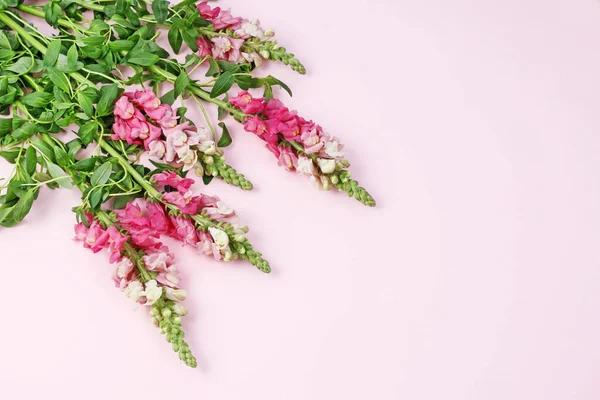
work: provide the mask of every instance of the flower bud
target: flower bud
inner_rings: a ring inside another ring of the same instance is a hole
[[[267,29],[264,33],[265,36],[268,37],[273,37],[275,35],[275,31],[272,29]]]
[[[177,303],[172,307],[174,312],[178,315],[185,316],[188,312],[187,308]]]
[[[152,322],[154,326],[158,327],[159,325],[159,320],[156,318],[152,318]]]
[[[267,50],[261,50],[260,52],[260,56],[261,56],[266,59],[269,59],[270,55],[270,52]]]
[[[162,314],[165,318],[169,318],[170,317],[172,313],[170,309],[166,308],[164,310],[163,308]]]

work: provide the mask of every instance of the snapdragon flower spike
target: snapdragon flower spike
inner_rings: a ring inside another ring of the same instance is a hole
[[[198,252],[212,256],[215,260],[228,262],[234,259],[240,258],[248,260],[263,272],[270,272],[270,265],[258,252],[254,251],[251,245],[245,237],[247,227],[238,225],[234,210],[217,197],[204,195],[194,196],[190,190],[193,180],[181,177],[171,171],[154,175],[153,179],[164,189],[169,188],[162,196],[163,201],[175,208],[168,211],[163,204],[139,199],[129,202],[124,209],[115,211],[121,226],[126,229],[135,245],[147,251],[151,252],[162,247],[159,236],[167,235],[176,239],[186,245],[196,248]]]
[[[127,141],[127,143],[143,146],[150,156],[186,171],[194,169],[198,176],[207,175],[222,178],[227,182],[245,190],[251,190],[253,186],[243,175],[238,173],[230,166],[225,163],[222,150],[218,149],[216,144],[207,128],[194,126],[188,121],[179,123],[177,115],[169,104],[161,104],[160,100],[151,89],[132,92],[125,92],[116,102],[114,108],[114,116],[113,133],[110,139]]]
[[[252,63],[258,68],[262,65],[264,59],[282,62],[301,74],[306,74],[306,69],[292,54],[287,52],[285,48],[279,47],[273,38],[274,30],[264,30],[258,20],[250,20],[239,17],[233,17],[230,10],[224,10],[219,7],[211,8],[206,0],[197,5],[200,16],[211,23],[218,34],[210,37],[199,37],[197,41],[200,57],[212,56],[214,59],[237,63],[247,62]]]
[[[266,142],[266,146],[278,159],[278,164],[290,171],[295,171],[302,175],[307,175],[320,189],[329,190],[333,185],[367,206],[375,206],[376,202],[367,191],[350,178],[350,174],[346,169],[351,165],[345,158],[343,146],[337,138],[331,136],[324,131],[321,126],[298,116],[296,111],[291,111],[284,106],[282,102],[276,99],[254,98],[248,91],[242,91],[229,100],[232,105],[248,115],[244,122],[244,130],[253,133]]]
[[[110,263],[117,262],[112,276],[115,286],[122,290],[126,296],[141,306],[149,307],[154,324],[161,328],[161,333],[166,334],[168,342],[172,343],[173,350],[178,353],[181,360],[190,367],[197,367],[197,362],[184,338],[184,334],[181,324],[181,316],[187,315],[187,309],[179,303],[187,298],[187,292],[179,287],[179,273],[174,262],[175,258],[168,248],[158,241],[154,247],[143,252],[131,242],[125,248],[128,238],[120,233],[116,227],[111,225],[105,228],[89,214],[85,214],[86,223],[81,222],[75,225],[76,240],[83,241],[84,247],[89,248],[95,253],[107,248],[111,254]]]

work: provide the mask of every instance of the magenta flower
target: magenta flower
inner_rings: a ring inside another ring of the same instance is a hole
[[[230,103],[235,106],[239,108],[246,114],[256,114],[263,111],[264,107],[264,98],[253,98],[251,94],[247,91],[241,91],[237,96],[230,99]]]
[[[226,29],[230,29],[234,30],[238,29],[241,25],[242,19],[241,17],[233,17],[230,12],[230,10],[221,10],[218,16],[211,21],[213,25],[216,30]]]
[[[196,230],[194,224],[188,219],[183,217],[179,217],[175,218],[171,217],[170,220],[173,227],[170,233],[170,236],[180,241],[185,245],[195,246],[198,241]]]
[[[177,189],[181,193],[185,192],[191,188],[195,181],[192,179],[187,178],[183,178],[173,171],[165,171],[158,174],[153,175],[152,177],[159,185],[163,186],[167,185]]]
[[[287,171],[292,171],[297,167],[298,158],[294,151],[288,147],[281,146],[279,149],[280,151],[280,155],[278,161],[278,166],[283,166]]]
[[[209,6],[207,1],[203,1],[197,5],[197,9],[199,10],[201,17],[207,20],[211,21],[216,18],[219,14],[221,10],[220,7],[216,7],[213,9]]]

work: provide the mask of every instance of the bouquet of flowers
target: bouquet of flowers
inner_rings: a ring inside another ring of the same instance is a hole
[[[0,156],[15,166],[8,179],[0,181],[0,226],[11,227],[22,221],[30,211],[42,186],[81,190],[81,204],[73,210],[76,216],[75,237],[90,251],[107,253],[114,268],[113,281],[133,301],[148,308],[152,319],[187,366],[196,367],[196,361],[183,337],[181,318],[188,312],[181,303],[188,295],[181,287],[174,255],[160,239],[169,236],[219,261],[245,260],[267,274],[271,266],[246,238],[248,228],[241,223],[233,209],[216,196],[194,195],[190,189],[197,175],[207,185],[215,178],[248,191],[253,183],[227,163],[224,150],[233,140],[224,121],[214,125],[204,107],[217,107],[219,120],[234,120],[264,141],[283,168],[309,177],[320,189],[338,188],[367,206],[375,206],[375,201],[350,175],[342,144],[315,122],[305,119],[273,97],[273,86],[279,86],[291,94],[289,86],[273,76],[260,76],[255,72],[267,60],[283,63],[302,75],[306,71],[300,62],[274,39],[274,31],[263,28],[258,21],[234,16],[229,10],[187,0],[171,6],[167,0],[53,0],[41,5],[25,5],[22,0],[0,0]],[[186,106],[173,107],[176,99],[191,99],[201,111],[205,121],[190,121]],[[23,17],[28,14],[58,30],[58,35],[47,37]],[[171,49],[165,50],[155,42],[158,36],[166,32]],[[183,50],[189,53],[182,64],[169,55]],[[67,141],[59,134],[74,128],[77,138]],[[193,79],[195,71],[204,70],[204,79]]]

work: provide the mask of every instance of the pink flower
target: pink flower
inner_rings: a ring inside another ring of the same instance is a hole
[[[129,100],[127,96],[121,96],[115,104],[115,108],[114,113],[116,117],[122,118],[126,120],[131,118],[134,114],[135,109],[133,104]]]
[[[246,114],[256,114],[263,111],[265,105],[264,102],[265,98],[253,98],[251,94],[247,91],[240,91],[237,96],[230,99],[230,103],[235,106],[239,108]]]
[[[145,110],[145,111],[148,116],[148,117],[157,122],[159,122],[164,118],[166,114],[170,112],[172,113],[172,107],[167,104],[160,104],[160,105],[153,109]]]
[[[318,152],[323,148],[324,144],[321,139],[318,133],[317,128],[309,131],[303,132],[300,138],[307,154],[310,154]]]
[[[280,149],[278,145],[273,143],[267,143],[266,147],[278,158],[280,157],[281,153]]]
[[[220,14],[215,18],[211,21],[215,29],[218,30],[229,28],[235,30],[239,28],[241,24],[242,18],[240,17],[233,17],[230,12],[230,10],[221,10]]]
[[[283,122],[287,122],[297,116],[297,111],[291,111],[283,105],[281,101],[277,99],[271,99],[267,104],[265,108],[264,113],[268,118],[278,120]]]
[[[210,43],[205,38],[199,37],[197,40],[198,49],[199,53],[198,53],[201,58],[212,55],[212,52]]]
[[[135,226],[140,227],[148,226],[149,222],[149,218],[145,217],[142,209],[140,205],[145,205],[145,201],[140,200],[133,202],[128,202],[124,210],[116,210],[114,211],[118,218],[121,224],[127,225],[131,225]]]
[[[158,239],[160,235],[155,230],[147,228],[140,228],[129,227],[128,231],[134,244],[139,247],[143,249],[153,249],[161,247],[162,245]]]
[[[218,36],[211,39],[214,45],[212,50],[212,54],[215,59],[218,59],[236,63],[240,60],[240,48],[244,41],[243,39],[236,39],[222,36]]]
[[[173,228],[170,233],[170,236],[180,241],[185,245],[190,245],[195,246],[198,241],[196,230],[194,224],[188,219],[180,216],[176,218],[170,217]]]
[[[124,245],[127,241],[127,237],[121,235],[119,231],[113,226],[111,226],[106,231],[110,237],[108,249],[111,254],[109,262],[113,263],[121,259],[121,253],[123,249]]]
[[[174,256],[166,251],[159,251],[144,256],[143,260],[145,268],[150,271],[160,272],[167,271],[168,267],[172,265],[174,261]]]
[[[143,108],[146,112],[157,109],[161,104],[160,99],[158,99],[155,93],[150,88],[145,90],[139,90],[135,92],[134,97],[134,103]]]
[[[149,155],[152,156],[162,159],[165,154],[166,150],[165,142],[161,140],[157,140],[150,142],[148,145]]]
[[[163,195],[163,199],[169,203],[174,205],[178,207],[182,213],[190,215],[196,215],[198,211],[199,207],[199,203],[201,202],[201,197],[192,197],[191,191],[190,193],[189,191],[184,194],[177,192],[170,192]]]
[[[278,162],[278,166],[283,166],[286,170],[290,171],[294,170],[297,165],[298,158],[294,151],[290,147],[281,146],[279,150],[280,150],[280,154]]]
[[[153,175],[152,177],[159,185],[163,186],[167,185],[177,189],[181,193],[183,193],[190,189],[195,180],[187,178],[183,178],[178,175],[173,171],[165,171],[158,174]]]
[[[281,134],[288,140],[292,139],[295,140],[300,134],[301,127],[300,122],[301,124],[301,118],[295,117],[286,122],[282,122],[278,125],[278,129]]]
[[[133,277],[134,266],[130,259],[125,257],[120,261],[118,262],[112,276],[115,286],[123,290],[128,286],[131,281]]]
[[[248,132],[254,133],[259,136],[260,136],[267,131],[267,124],[261,119],[255,115],[256,116],[246,118],[244,128]]]
[[[149,132],[148,136],[144,140],[144,146],[146,150],[150,150],[150,144],[158,141],[158,140],[162,135],[162,130],[158,127],[152,124],[148,124],[149,128]]]
[[[209,6],[207,1],[203,1],[197,5],[197,9],[199,10],[201,17],[207,20],[211,21],[216,18],[219,14],[221,10],[218,6],[213,9]]]

